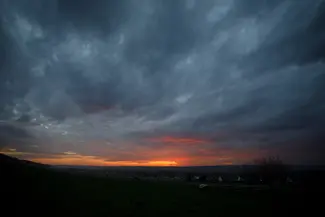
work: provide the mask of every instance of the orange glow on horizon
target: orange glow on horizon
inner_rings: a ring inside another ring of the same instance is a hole
[[[146,161],[148,162],[142,161],[144,162],[140,161],[139,162],[135,161],[107,161],[107,160],[91,156],[84,156],[78,155],[74,157],[52,158],[35,158],[29,159],[32,161],[44,164],[57,165],[69,165],[90,166],[153,166],[157,167],[162,166],[177,166],[177,162],[173,161]]]
[[[37,163],[53,165],[67,165],[90,166],[158,166],[156,167],[163,166],[178,166],[177,162],[173,160],[162,160],[134,161],[125,160],[111,161],[101,157],[93,156],[81,155],[74,152],[68,151],[61,154],[48,154],[46,157],[41,154],[26,152],[18,152],[14,149],[8,149],[6,150],[0,151],[0,154],[4,154],[10,156],[35,162]]]
[[[109,149],[109,147],[95,146],[98,148],[102,149],[101,154],[93,156],[78,154],[71,146],[67,151],[59,153],[45,153],[23,152],[11,147],[8,147],[0,149],[0,153],[26,160],[28,160],[44,164],[57,165],[103,166],[187,166],[200,166],[223,165],[234,165],[250,163],[262,154],[260,151],[243,149],[210,149],[209,146],[191,146],[185,149],[184,146],[165,146],[158,148],[145,147],[143,146],[133,151]],[[204,140],[191,139],[185,138],[161,137],[153,139],[156,141],[166,141],[173,144],[180,141],[184,144],[200,144],[204,142]],[[83,152],[87,153],[88,149]]]
[[[89,166],[151,166],[155,167],[164,166],[200,166],[223,165],[233,165],[252,162],[251,159],[256,159],[254,154],[233,153],[229,153],[223,156],[214,155],[208,156],[193,155],[189,155],[185,153],[171,153],[157,152],[153,151],[149,153],[149,152],[139,153],[139,158],[141,159],[141,156],[147,156],[150,154],[152,158],[147,160],[128,160],[129,159],[121,160],[110,160],[104,157],[94,156],[81,155],[70,151],[59,154],[41,154],[26,152],[20,152],[12,150],[0,151],[0,153],[10,156],[39,163],[53,165],[66,165]]]

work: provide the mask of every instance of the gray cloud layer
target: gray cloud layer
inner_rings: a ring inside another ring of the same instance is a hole
[[[214,141],[216,147],[250,148],[263,147],[274,150],[295,163],[308,151],[308,155],[301,163],[320,162],[320,151],[323,147],[325,93],[324,89],[325,73],[324,56],[325,30],[322,26],[325,12],[323,0],[287,0],[283,1],[237,0],[168,0],[80,1],[1,0],[1,37],[2,57],[0,102],[1,110],[0,114],[5,126],[10,125],[25,131],[29,138],[35,138],[34,142],[51,141],[52,147],[44,146],[44,150],[53,149],[56,143],[76,143],[81,144],[96,140],[111,142],[124,141],[133,141],[133,145],[124,148],[132,150],[139,146],[156,146],[140,142],[145,138],[160,135],[191,136],[203,136]],[[17,133],[4,131],[1,135],[6,140]],[[86,112],[86,107],[102,107],[94,112]]]

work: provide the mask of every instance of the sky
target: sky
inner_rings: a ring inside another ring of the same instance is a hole
[[[325,164],[325,159],[325,113],[325,30],[323,26],[325,19],[325,0],[114,0],[110,1],[102,0],[0,0],[0,153],[41,163],[61,165],[138,166],[185,166],[251,164],[256,159],[275,155],[288,164]]]

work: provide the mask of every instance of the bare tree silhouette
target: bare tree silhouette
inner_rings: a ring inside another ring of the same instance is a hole
[[[288,168],[282,161],[279,157],[266,157],[268,158],[263,158],[255,160],[255,164],[257,165],[257,172],[262,182],[271,186],[279,185],[280,184],[285,183],[288,173]]]

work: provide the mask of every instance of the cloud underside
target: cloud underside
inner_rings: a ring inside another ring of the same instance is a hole
[[[0,42],[5,53],[0,71],[0,147],[3,153],[50,164],[133,165],[205,165],[250,163],[255,158],[268,155],[278,155],[288,162],[298,164],[324,164],[322,154],[324,149],[325,69],[324,61],[325,55],[325,32],[322,21],[324,15],[324,0],[306,1],[302,0],[268,1],[248,0],[249,4],[238,0],[204,0],[164,1],[160,0],[126,1],[97,1],[91,4],[83,1],[76,5],[60,0],[43,2],[35,0],[30,5],[17,0],[0,1],[1,16]]]

